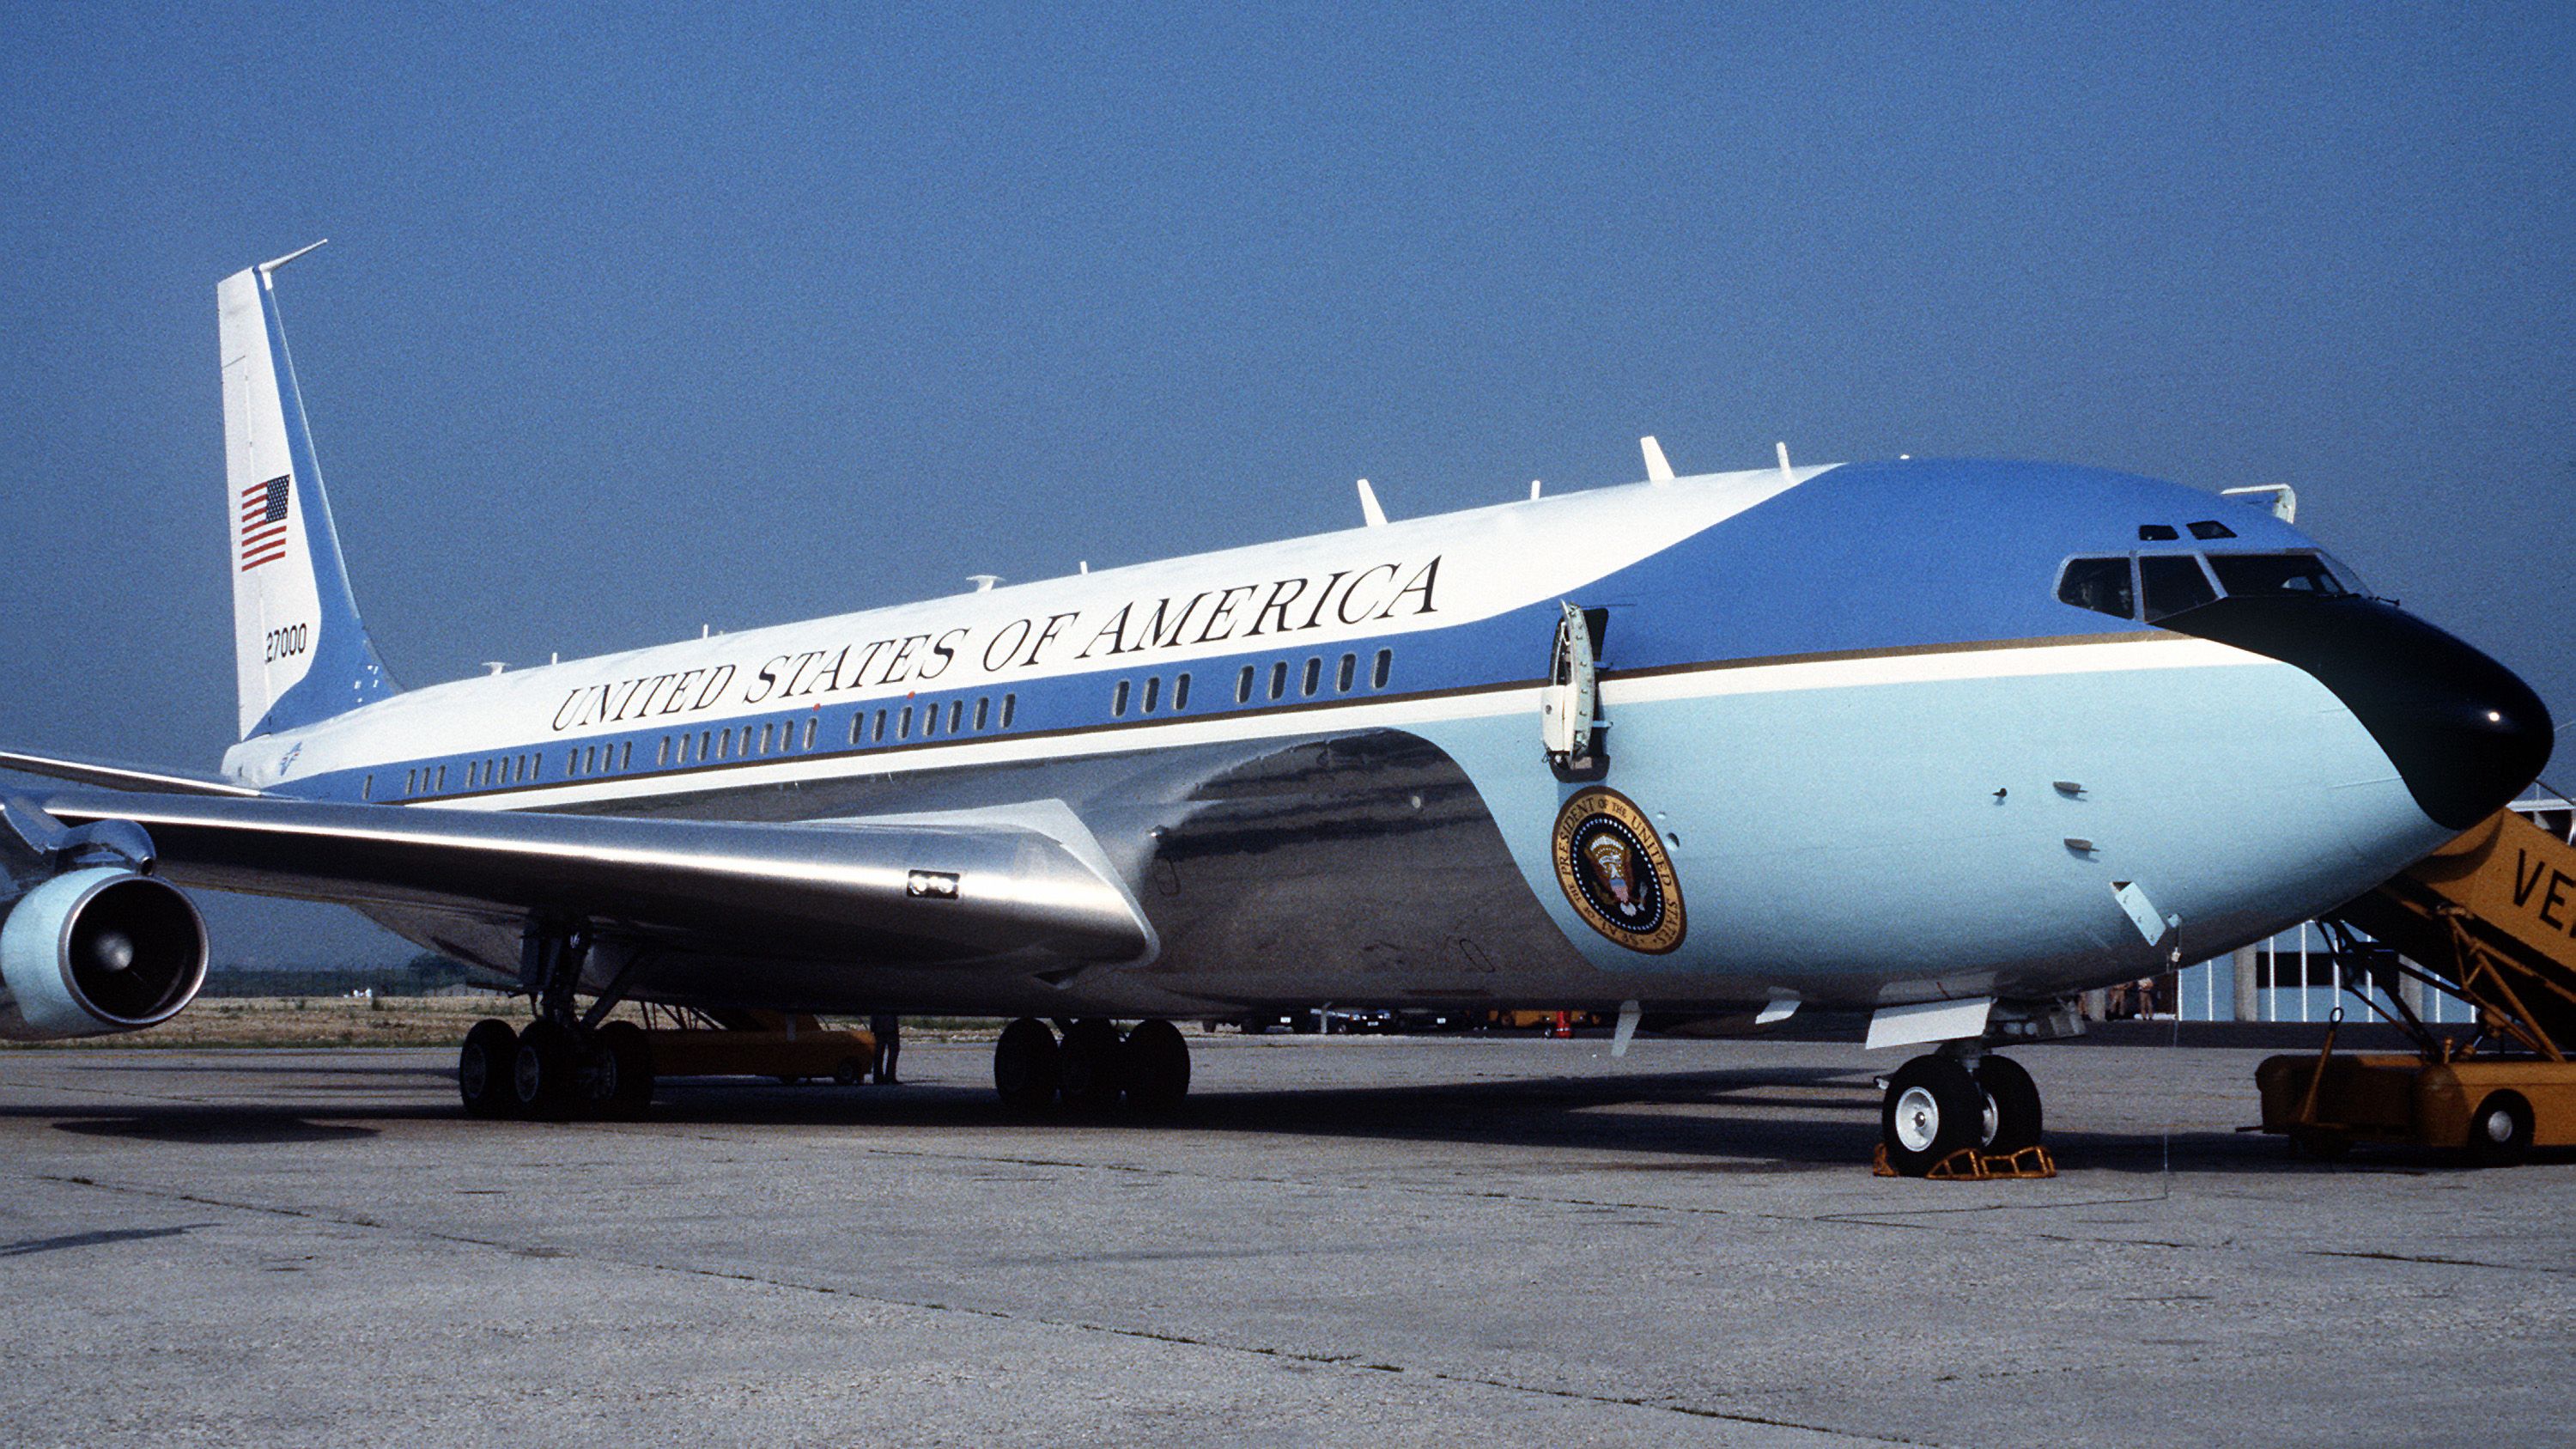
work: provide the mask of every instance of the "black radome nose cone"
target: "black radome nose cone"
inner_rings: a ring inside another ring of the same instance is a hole
[[[2545,704],[2516,674],[2457,638],[2384,602],[2354,598],[2228,597],[2161,621],[2161,626],[2292,663],[2320,680],[2349,708],[2393,762],[2416,802],[2429,818],[2449,829],[2466,830],[2509,802],[2537,777],[2553,750],[2554,727]]]

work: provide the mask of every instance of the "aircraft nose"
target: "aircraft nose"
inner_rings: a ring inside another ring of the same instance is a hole
[[[2213,639],[2295,665],[2324,683],[2364,726],[2393,763],[2423,813],[2445,828],[2464,831],[2511,800],[2540,773],[2552,751],[2555,729],[2546,706],[2522,679],[2483,653],[2432,625],[2379,600],[2231,596],[2161,621],[2162,627]]]

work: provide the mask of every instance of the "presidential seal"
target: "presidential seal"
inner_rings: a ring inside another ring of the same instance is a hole
[[[1653,824],[1635,804],[1615,791],[1595,786],[1578,792],[1563,805],[1554,829],[1553,850],[1556,871],[1569,902],[1586,923],[1612,941],[1642,953],[1661,954],[1675,950],[1684,938],[1685,920],[1678,880]]]

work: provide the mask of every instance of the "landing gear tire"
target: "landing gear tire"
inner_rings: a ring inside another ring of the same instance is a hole
[[[579,1051],[570,1033],[552,1021],[540,1020],[531,1023],[518,1034],[511,1075],[512,1094],[518,1114],[534,1120],[568,1121],[579,1102]]]
[[[2472,1160],[2479,1166],[2512,1166],[2525,1161],[2533,1144],[2535,1125],[2532,1110],[2520,1095],[2510,1092],[2490,1093],[2471,1118],[2467,1144]]]
[[[1094,1018],[1074,1021],[1066,1031],[1061,1046],[1060,1096],[1067,1107],[1079,1112],[1100,1114],[1116,1107],[1122,1092],[1122,1041],[1112,1022]]]
[[[1144,1113],[1163,1113],[1176,1109],[1187,1094],[1190,1078],[1190,1062],[1187,1041],[1168,1020],[1145,1020],[1129,1031],[1121,1045],[1120,1068],[1129,1107]]]
[[[490,1120],[516,1115],[516,1102],[512,1087],[512,1076],[517,1047],[517,1034],[505,1021],[486,1019],[475,1024],[466,1035],[459,1052],[458,1087],[466,1115]]]
[[[1015,1113],[1032,1114],[1044,1111],[1055,1099],[1061,1080],[1061,1049],[1051,1028],[1037,1019],[1021,1018],[1007,1026],[996,1045],[994,1059],[995,1085],[1005,1108]]]
[[[1909,1061],[1891,1076],[1882,1104],[1882,1135],[1888,1161],[1900,1175],[1918,1177],[1955,1151],[1979,1146],[1987,1103],[1986,1094],[1966,1067],[1948,1056],[1922,1056]]]
[[[1990,1052],[1980,1060],[1973,1074],[1987,1101],[1986,1124],[1981,1132],[1983,1150],[2007,1155],[2040,1144],[2043,1114],[2040,1094],[2030,1074],[2018,1062]]]
[[[844,1059],[835,1066],[833,1077],[836,1084],[843,1086],[854,1086],[864,1084],[869,1073],[868,1064],[862,1059],[853,1057]]]
[[[604,1116],[613,1120],[638,1120],[647,1114],[655,1086],[649,1041],[643,1030],[632,1022],[618,1021],[601,1028],[596,1038],[594,1070],[598,1075],[594,1102]]]

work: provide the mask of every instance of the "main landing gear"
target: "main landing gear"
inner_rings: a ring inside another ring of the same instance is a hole
[[[1882,1141],[1888,1164],[1904,1176],[1923,1176],[1938,1163],[1965,1148],[1984,1154],[2007,1155],[2039,1144],[2042,1133],[2042,1099],[2028,1072],[2009,1058],[1983,1050],[1925,1055],[1907,1062],[1888,1078],[1882,1106]]]
[[[1115,1108],[1122,1098],[1131,1110],[1162,1113],[1176,1107],[1187,1094],[1190,1076],[1189,1049],[1179,1030],[1166,1020],[1146,1019],[1122,1035],[1109,1020],[1093,1018],[1061,1023],[1063,1036],[1035,1017],[1012,1021],[997,1043],[994,1060],[995,1086],[1006,1108],[1025,1115],[1041,1112],[1059,1099],[1076,1112],[1097,1115]]]
[[[623,998],[624,970],[583,1014],[574,1010],[573,993],[590,946],[586,929],[531,927],[523,956],[523,981],[531,991],[538,1017],[519,1030],[496,1018],[479,1022],[467,1033],[458,1058],[458,1090],[468,1116],[562,1121],[578,1117],[630,1119],[644,1115],[654,1086],[649,1047],[642,1029],[630,1022],[599,1023]]]

